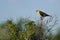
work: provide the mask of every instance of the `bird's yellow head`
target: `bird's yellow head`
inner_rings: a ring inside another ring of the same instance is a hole
[[[36,10],[36,13],[40,15],[40,10],[38,10],[40,9]]]

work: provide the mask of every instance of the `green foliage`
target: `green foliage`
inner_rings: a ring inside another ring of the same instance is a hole
[[[58,28],[57,33],[54,38],[56,40],[60,40],[60,28]]]
[[[12,20],[8,20],[5,22],[0,24],[0,40],[29,40],[27,39],[32,40],[47,40],[45,39],[50,40],[60,40],[60,30],[59,32],[58,30],[56,35],[52,35],[52,33],[48,34],[50,35],[45,36],[44,33],[44,29],[42,28],[42,24],[40,25],[36,25],[38,24],[34,22],[36,21],[33,21],[27,18],[28,19],[22,18],[21,19],[14,23]]]
[[[26,33],[26,38],[27,38],[34,33],[35,33],[35,25],[34,21],[30,21],[26,23],[25,26],[25,33],[26,31],[25,35]]]
[[[8,33],[10,40],[17,40],[16,29],[15,25],[11,20],[7,20],[6,22],[8,29]]]

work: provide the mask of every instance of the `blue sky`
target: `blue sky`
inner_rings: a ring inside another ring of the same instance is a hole
[[[38,18],[39,17],[37,13],[36,15],[36,9],[39,9],[47,13],[48,15],[49,13],[52,14],[52,13],[55,14],[60,20],[60,0],[0,0],[0,22],[4,21],[4,20],[12,18],[14,20],[16,20],[21,17],[25,17],[26,18],[27,17],[32,19],[33,20]]]

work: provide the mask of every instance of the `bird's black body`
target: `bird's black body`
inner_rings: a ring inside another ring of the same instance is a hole
[[[41,11],[40,10],[40,14],[42,17],[51,16],[47,14]]]

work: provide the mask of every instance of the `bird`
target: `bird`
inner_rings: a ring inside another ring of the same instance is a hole
[[[37,12],[36,13],[42,16],[42,17],[51,16],[45,13],[46,12],[40,11],[39,9],[35,11]]]

